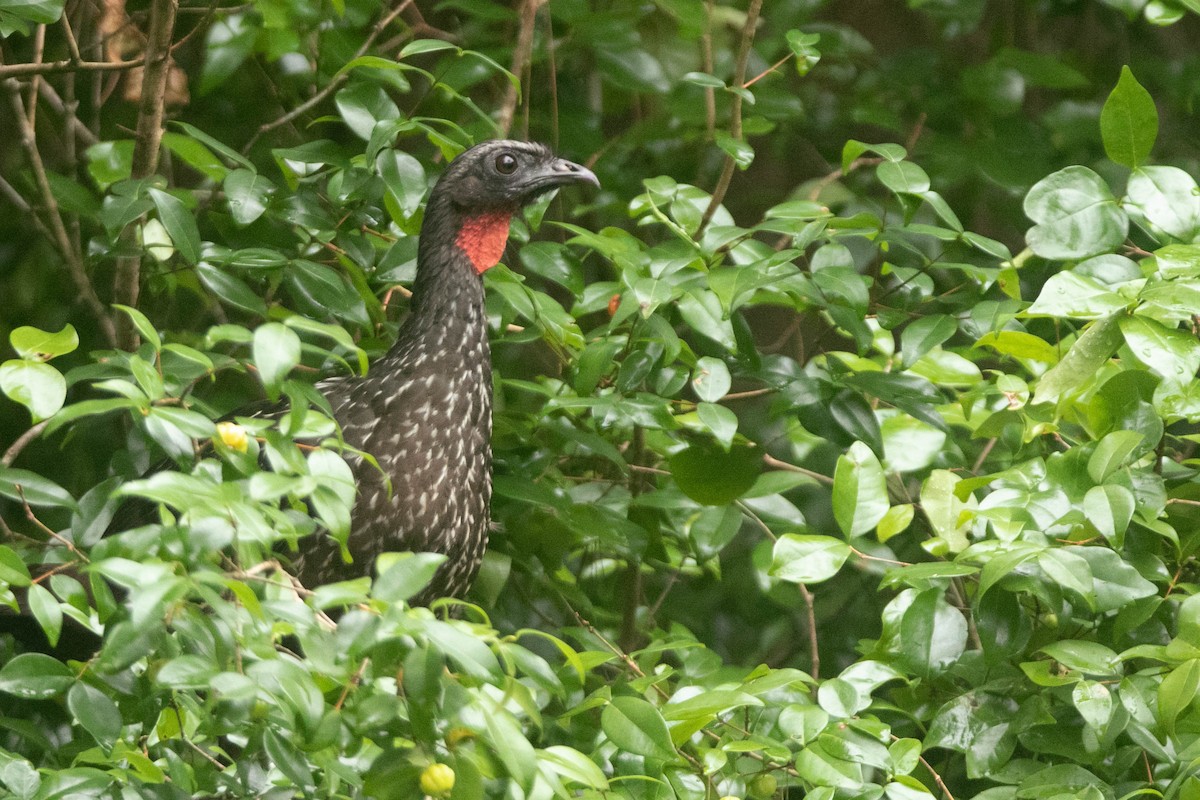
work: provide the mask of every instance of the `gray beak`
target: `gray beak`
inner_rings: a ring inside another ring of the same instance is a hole
[[[564,159],[556,158],[541,165],[529,175],[525,185],[524,191],[533,194],[539,194],[550,190],[554,188],[575,183],[587,183],[599,188],[600,184],[595,174],[586,167]]]

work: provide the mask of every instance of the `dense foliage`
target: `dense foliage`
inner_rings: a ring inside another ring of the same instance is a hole
[[[57,650],[53,656],[0,636],[0,787],[14,797],[718,798],[1200,798],[1200,612],[1195,555],[1200,543],[1200,388],[1200,159],[1194,131],[1200,59],[1195,0],[853,2],[523,1],[515,11],[487,0],[203,3],[31,0],[0,7],[4,116],[0,116],[0,327],[10,348],[0,366],[0,604],[25,607]],[[495,356],[496,533],[480,580],[468,600],[408,607],[438,562],[433,555],[391,554],[372,577],[320,587],[292,583],[285,555],[314,535],[346,536],[355,487],[314,375],[364,371],[393,338],[412,277],[424,195],[446,161],[474,141],[507,133],[545,141],[596,168],[605,190],[546,201],[515,223],[506,262],[485,274]],[[292,411],[274,423],[234,415],[251,402],[286,397]],[[158,508],[151,524],[123,525],[120,508],[141,499]],[[85,627],[104,639],[89,661],[66,657]]]

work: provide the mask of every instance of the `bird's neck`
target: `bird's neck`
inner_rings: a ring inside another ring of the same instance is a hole
[[[486,326],[482,272],[499,262],[507,241],[510,214],[503,212],[489,212],[472,216],[464,215],[445,198],[434,196],[427,206],[419,240],[417,270],[413,287],[411,311],[396,345],[397,349],[413,342],[435,343],[445,350],[473,350],[481,341],[486,348]]]

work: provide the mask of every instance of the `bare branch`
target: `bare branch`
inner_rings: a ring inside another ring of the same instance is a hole
[[[46,170],[36,142],[36,133],[21,101],[19,82],[10,79],[4,82],[26,153],[47,219],[45,223],[51,234],[51,238],[64,260],[77,292],[97,321],[106,341],[115,346],[117,339],[114,323],[94,289],[84,267],[82,255],[76,243],[71,240],[49,183]]]
[[[169,73],[171,65],[170,52],[178,0],[156,0],[152,3],[146,46],[146,64],[143,69],[141,98],[136,129],[131,176],[135,179],[147,178],[157,172]],[[141,254],[121,255],[117,260],[114,290],[115,302],[136,308],[140,291],[140,278]],[[118,345],[130,349],[135,349],[139,340],[137,332],[131,320],[123,316],[118,321]],[[136,223],[130,223],[121,234],[122,242],[132,244]]]
[[[745,88],[747,62],[762,5],[762,0],[750,0],[748,11],[739,46],[732,86],[738,89]],[[722,202],[730,184],[735,166],[734,158],[727,154],[714,192],[695,235],[697,239],[701,236]],[[742,140],[742,95],[734,91],[731,102],[730,136],[735,140]]]
[[[520,78],[525,76],[531,61],[533,38],[537,14],[541,7],[545,4],[546,0],[522,0],[519,12],[520,23],[516,45],[513,51],[511,66],[511,72]],[[518,99],[518,88],[510,82],[506,87],[506,91],[497,122],[500,133],[504,136],[508,135],[511,129]]]

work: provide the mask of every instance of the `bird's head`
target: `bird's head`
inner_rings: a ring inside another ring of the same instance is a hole
[[[477,145],[463,152],[452,162],[435,187],[433,195],[449,203],[459,223],[454,242],[466,254],[479,274],[498,263],[506,245],[511,216],[525,205],[552,189],[574,183],[588,183],[599,186],[596,176],[587,168],[555,156],[545,145],[508,140],[490,140]]]

